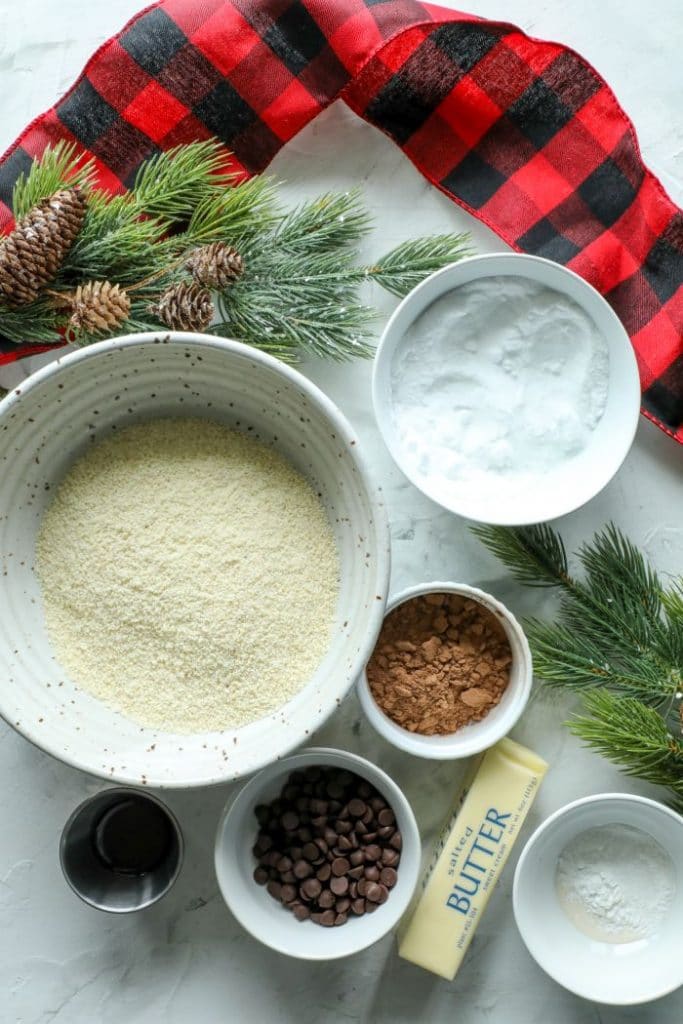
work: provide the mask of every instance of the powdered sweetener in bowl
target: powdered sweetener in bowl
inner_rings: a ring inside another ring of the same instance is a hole
[[[401,304],[387,326],[376,357],[373,391],[378,424],[395,460],[417,487],[444,507],[476,520],[512,525],[553,518],[581,505],[611,478],[628,450],[636,427],[639,404],[638,374],[630,343],[622,325],[604,299],[581,278],[561,266],[536,257],[497,254],[469,259],[440,271],[418,286]]]

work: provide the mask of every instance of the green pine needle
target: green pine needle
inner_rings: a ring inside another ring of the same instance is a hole
[[[670,787],[678,804],[683,800],[683,749],[681,742],[683,703],[683,580],[676,580],[667,589],[641,552],[611,523],[578,551],[578,560],[585,574],[581,580],[570,574],[565,550],[560,536],[548,525],[511,529],[483,526],[472,531],[503,561],[517,580],[530,586],[557,586],[562,594],[558,619],[554,623],[531,620],[526,625],[536,675],[552,686],[584,693],[586,715],[571,723],[574,732],[629,773]]]
[[[220,169],[225,161],[225,150],[217,140],[209,140],[176,147],[154,156],[144,163],[136,177],[132,192],[139,213],[173,222],[189,219],[197,205],[210,195],[231,186],[236,178]]]
[[[25,215],[38,203],[66,186],[78,186],[86,188],[91,187],[94,170],[94,160],[82,161],[79,156],[76,145],[59,142],[53,147],[47,147],[40,160],[34,163],[28,175],[21,174],[15,184],[13,192],[13,211],[16,220]]]
[[[392,294],[403,297],[426,277],[433,272],[473,254],[469,246],[470,236],[466,234],[445,234],[409,240],[400,244],[367,270],[367,276]]]

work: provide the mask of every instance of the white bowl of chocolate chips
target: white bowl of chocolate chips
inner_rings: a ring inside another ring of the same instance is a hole
[[[421,853],[419,832],[410,804],[398,786],[380,768],[355,754],[327,748],[310,748],[268,766],[252,779],[228,802],[218,827],[215,850],[215,869],[223,898],[239,923],[258,940],[280,953],[307,960],[330,960],[356,953],[379,940],[396,925],[407,908],[417,884]]]

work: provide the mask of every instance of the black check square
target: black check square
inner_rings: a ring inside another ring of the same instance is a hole
[[[31,157],[22,147],[18,146],[0,166],[0,200],[11,209],[14,186],[17,180],[22,174],[26,176],[32,167],[33,161]]]
[[[643,394],[643,406],[666,425],[674,430],[683,424],[683,356],[679,356],[660,377]]]
[[[530,229],[516,240],[521,249],[565,265],[580,251],[580,247],[572,242],[558,231],[548,218],[542,218]]]
[[[256,119],[257,115],[249,105],[227,81],[223,79],[192,109],[194,114],[211,132],[227,144],[231,144],[232,140],[252,124]]]
[[[557,94],[542,79],[537,78],[508,109],[507,115],[539,150],[563,127],[572,119],[572,112],[559,98]]]
[[[118,112],[96,91],[87,78],[83,78],[73,91],[55,108],[60,120],[84,147],[92,149],[99,137],[105,134],[118,119]]]
[[[392,136],[402,146],[418,130],[433,111],[434,104],[422,96],[413,85],[409,77],[400,71],[380,90],[368,106],[365,113],[369,120]]]
[[[311,60],[317,56],[327,44],[326,37],[306,8],[300,0],[296,0],[269,28],[263,36],[264,41],[294,75],[299,75]]]
[[[605,227],[609,227],[617,221],[632,204],[637,191],[611,158],[607,157],[585,180],[578,188],[578,193],[594,215]]]
[[[434,31],[430,37],[434,44],[446,53],[453,62],[457,64],[463,73],[468,73],[492,48],[498,40],[498,35],[477,25],[455,23],[441,26]]]
[[[562,52],[542,71],[542,80],[555,92],[561,94],[563,103],[575,114],[594,95],[602,88],[602,84],[593,70],[585,64],[575,55],[568,52]]]
[[[664,237],[660,237],[653,245],[643,265],[643,273],[661,303],[665,304],[677,291],[683,278],[683,254],[668,243]]]
[[[504,175],[482,159],[474,152],[470,152],[441,182],[442,186],[475,209],[482,207],[491,197],[507,180]]]
[[[140,66],[151,75],[156,76],[173,56],[189,41],[172,19],[161,8],[157,8],[139,18],[120,38],[121,45]]]

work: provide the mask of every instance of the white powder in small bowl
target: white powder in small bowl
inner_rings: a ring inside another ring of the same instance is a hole
[[[519,491],[584,450],[605,409],[609,374],[608,344],[592,320],[575,301],[544,285],[522,277],[502,276],[475,280],[453,289],[432,303],[406,331],[392,358],[391,385],[394,425],[406,461],[432,494],[448,504],[449,496],[468,486],[496,501],[512,487]]]
[[[44,517],[38,539],[36,569],[41,583],[46,624],[57,657],[76,684],[144,726],[185,733],[237,728],[280,707],[308,682],[329,647],[339,588],[339,561],[333,532],[323,506],[308,482],[278,453],[236,431],[211,421],[168,419],[134,425],[95,445],[68,471]]]

